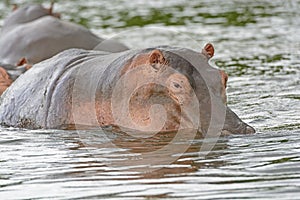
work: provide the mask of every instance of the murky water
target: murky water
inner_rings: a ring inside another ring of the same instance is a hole
[[[186,199],[299,199],[300,193],[300,38],[300,0],[253,1],[231,0],[222,1],[214,0],[189,1],[185,0],[153,1],[138,0],[96,1],[66,0],[58,2],[56,10],[62,13],[63,19],[70,20],[88,27],[101,36],[118,38],[132,48],[164,44],[189,47],[200,51],[206,42],[213,42],[217,54],[211,61],[211,65],[224,69],[230,76],[228,84],[228,104],[241,118],[256,128],[257,135],[237,135],[222,137],[217,141],[200,139],[190,140],[181,138],[172,144],[173,134],[158,136],[152,141],[134,141],[129,138],[118,139],[118,133],[95,131],[22,130],[9,128],[0,128],[0,199],[147,199],[151,198]],[[0,14],[1,20],[11,11],[3,0],[0,4]],[[162,147],[171,145],[174,153],[170,154]],[[29,2],[24,0],[17,0],[13,3]],[[184,154],[180,154],[182,149],[186,150]]]

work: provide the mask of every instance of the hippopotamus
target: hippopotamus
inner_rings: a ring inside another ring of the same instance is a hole
[[[214,47],[208,43],[200,53],[191,49],[168,46],[162,46],[140,49],[135,49],[119,52],[110,52],[78,49],[70,49],[60,53],[51,58],[36,64],[13,83],[0,98],[0,121],[2,125],[35,129],[43,128],[50,129],[79,129],[91,127],[120,127],[126,130],[136,130],[140,132],[162,132],[189,129],[194,129],[204,134],[211,130],[215,130],[224,134],[233,133],[255,133],[254,129],[239,118],[226,104],[226,84],[228,76],[224,71],[211,67],[208,62],[214,53]]]
[[[2,82],[0,93],[0,96],[12,82],[7,80],[14,80],[28,69],[30,65],[34,64],[49,58],[62,51],[70,48],[95,49],[112,52],[128,50],[128,47],[117,41],[109,39],[110,40],[105,40],[97,36],[84,27],[70,22],[66,22],[59,19],[60,15],[59,13],[53,13],[53,3],[49,9],[44,8],[42,5],[31,4],[20,8],[15,7],[13,12],[5,19],[0,35],[0,63],[1,71],[6,70],[6,74],[10,78],[5,80],[4,76],[0,77],[0,82]],[[26,64],[26,67],[22,66]]]
[[[107,41],[97,36],[87,29],[79,25],[69,22],[64,21],[59,19],[59,14],[53,12],[53,4],[48,10],[41,5],[31,4],[26,6],[14,9],[14,10],[4,21],[0,36],[0,64],[9,64],[14,65],[19,62],[20,59],[25,58],[29,64],[34,64],[51,57],[62,51],[70,48],[93,49],[98,45],[101,50],[116,52],[129,49],[125,45],[116,41],[109,40]],[[100,42],[105,42],[105,44],[99,46]]]

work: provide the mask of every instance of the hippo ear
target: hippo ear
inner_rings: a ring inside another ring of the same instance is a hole
[[[222,70],[219,70],[219,71],[221,78],[222,84],[226,89],[227,86],[228,76],[226,72]]]
[[[213,58],[214,52],[214,48],[212,44],[210,43],[208,43],[208,45],[207,43],[202,51],[202,52],[209,60],[212,56]]]
[[[51,1],[51,2],[50,6],[48,10],[50,15],[54,14],[53,13],[54,3],[54,1]]]
[[[53,12],[54,8],[55,1],[53,0],[51,0],[51,3],[49,9],[47,9],[49,13],[49,15],[53,16],[59,19],[61,18],[61,14],[59,13],[55,13]]]
[[[12,11],[14,11],[18,9],[18,5],[16,4],[11,5],[13,6],[12,9]]]
[[[16,64],[16,66],[21,66],[28,63],[27,59],[24,57],[22,57]]]
[[[30,69],[32,66],[31,64],[28,64],[28,60],[24,57],[22,57],[18,62],[16,65],[18,67],[22,67],[20,66],[25,67],[26,70]]]
[[[157,50],[153,50],[150,55],[149,58],[150,65],[151,64],[155,65],[157,64],[161,64],[165,63],[165,59],[161,51],[160,51],[156,49]]]

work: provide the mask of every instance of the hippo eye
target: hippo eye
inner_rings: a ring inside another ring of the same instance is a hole
[[[180,84],[173,82],[174,87],[177,88],[182,88],[180,85]]]

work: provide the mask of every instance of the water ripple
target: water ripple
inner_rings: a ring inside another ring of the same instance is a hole
[[[173,163],[162,165],[142,165],[132,160],[138,153],[127,153],[126,144],[138,150],[146,152],[151,144],[142,147],[124,140],[120,148],[111,148],[96,145],[104,139],[99,136],[87,145],[84,140],[96,133],[82,131],[80,135],[87,135],[87,138],[80,137],[76,131],[43,130],[28,130],[9,128],[0,128],[0,199],[158,199],[298,199],[300,192],[300,143],[299,139],[300,129],[300,78],[299,0],[252,1],[232,0],[225,1],[213,0],[191,1],[181,0],[159,1],[148,1],[142,0],[94,1],[67,0],[59,1],[55,9],[62,13],[62,18],[84,25],[100,36],[110,37],[123,31],[128,32],[119,35],[120,40],[134,48],[165,44],[192,48],[200,52],[203,45],[207,42],[213,42],[217,53],[209,63],[224,70],[229,74],[227,91],[229,107],[237,113],[242,119],[255,127],[258,133],[252,135],[238,135],[221,137],[210,152],[198,152],[204,140],[200,138],[190,141],[181,141],[190,148]],[[0,25],[4,24],[2,19],[11,11],[6,4],[10,0],[0,2]],[[121,161],[131,161],[130,165],[110,165]],[[165,145],[167,141],[159,141],[155,147]],[[29,1],[17,0],[14,3],[24,3]],[[159,27],[149,31],[148,26]],[[163,159],[163,156],[157,156],[152,159]],[[133,31],[137,27],[145,27],[137,31]],[[174,148],[180,148],[180,144],[174,144]],[[30,2],[44,2],[40,0],[33,0]],[[141,168],[149,173],[140,172]]]

